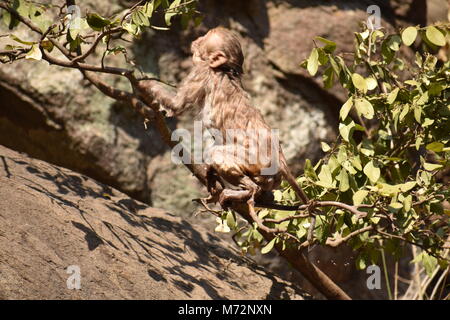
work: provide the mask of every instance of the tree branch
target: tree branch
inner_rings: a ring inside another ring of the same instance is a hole
[[[68,61],[64,61],[53,57],[46,53],[44,49],[40,46],[43,56],[50,63],[64,67],[82,69],[87,71],[91,71],[105,73],[114,74],[124,76],[128,73],[130,73],[133,71],[126,69],[122,68],[108,67],[100,67],[75,61],[72,60],[72,56],[69,50],[68,50],[59,42],[52,38],[47,38],[62,53],[70,60]],[[43,33],[38,26],[35,25],[32,21],[27,18],[20,15],[17,11],[10,7],[5,3],[0,3],[0,8],[3,8],[24,24],[29,28],[42,36],[47,34],[51,31],[51,27]]]
[[[88,56],[94,52],[97,46],[100,42],[105,36],[109,35],[123,31],[122,27],[118,27],[104,31],[97,36],[93,43],[85,53],[72,59],[72,63],[84,61]]]

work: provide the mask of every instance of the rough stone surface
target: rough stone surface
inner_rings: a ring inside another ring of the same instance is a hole
[[[304,299],[298,289],[239,256],[227,242],[208,232],[202,226],[196,226],[163,210],[155,209],[132,199],[120,192],[83,175],[27,156],[0,146],[0,299]],[[81,290],[68,290],[67,285],[67,267],[76,265],[80,268]]]

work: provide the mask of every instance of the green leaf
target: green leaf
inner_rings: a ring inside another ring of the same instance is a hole
[[[355,126],[355,124],[352,120],[350,123],[346,125],[343,123],[339,123],[339,131],[342,137],[345,141],[350,142],[351,136]]]
[[[47,31],[47,30],[52,24],[52,20],[49,19],[44,16],[44,14],[41,14],[37,16],[32,16],[31,15],[30,20],[37,25],[39,29],[43,32]]]
[[[79,17],[75,17],[70,23],[69,30],[71,39],[74,40],[76,39],[79,33],[83,30],[88,28],[89,26],[86,21],[86,20]]]
[[[357,172],[353,167],[351,164],[351,162],[347,160],[345,160],[342,164],[342,165],[351,175],[355,175]]]
[[[318,51],[315,47],[311,52],[311,53],[307,61],[307,69],[310,75],[314,76],[317,72],[318,68],[318,58],[319,56]]]
[[[432,171],[442,168],[443,166],[439,164],[424,163],[424,166],[423,164],[424,169],[428,171]]]
[[[344,104],[341,108],[340,111],[340,116],[342,120],[345,120],[347,118],[348,114],[350,111],[353,105],[353,97],[349,97],[349,98]]]
[[[305,176],[306,176],[314,180],[317,180],[318,178],[316,172],[315,172],[310,160],[308,159],[305,160],[304,170]]]
[[[373,224],[378,224],[381,219],[379,218],[381,217],[371,217],[370,219]]]
[[[382,38],[384,37],[384,33],[382,31],[378,30],[374,30],[372,34],[372,42],[375,42],[376,40],[376,38]]]
[[[429,277],[431,277],[437,266],[437,259],[426,252],[424,250],[423,255],[422,262],[426,272]]]
[[[352,162],[353,167],[360,171],[362,171],[363,170],[359,156],[356,156],[351,159],[351,164]]]
[[[334,74],[333,69],[332,67],[328,67],[325,71],[323,75],[324,88],[329,89],[333,86],[334,80]]]
[[[344,192],[346,192],[350,187],[349,182],[349,178],[346,170],[344,169],[343,168],[340,172],[340,174],[335,178],[339,181],[340,181],[339,187],[339,191]]]
[[[102,17],[96,13],[91,13],[87,15],[86,20],[88,24],[93,30],[100,31],[105,27],[111,24],[111,21],[107,19]]]
[[[300,239],[306,235],[307,233],[307,229],[302,226],[299,226],[299,228],[296,233],[297,237]]]
[[[27,54],[26,53],[25,59],[29,59],[36,60],[38,61],[42,59],[42,53],[38,45],[36,44],[35,43]]]
[[[147,1],[143,8],[143,12],[149,19],[152,16],[153,12],[155,9],[155,1],[149,1],[148,3]]]
[[[5,25],[11,30],[19,24],[19,20],[18,20],[8,12],[3,10],[2,13],[2,19]]]
[[[428,55],[426,58],[424,63],[423,64],[425,70],[430,71],[434,71],[435,68],[438,60],[437,59],[436,57],[432,55]]]
[[[408,113],[410,109],[409,105],[406,104],[401,107],[401,111],[399,116],[399,120],[402,121],[403,121],[403,120]]]
[[[138,27],[134,24],[128,23],[124,23],[122,26],[128,33],[134,36],[138,34]]]
[[[43,40],[41,43],[42,48],[47,51],[50,52],[53,50],[54,46],[54,44],[49,40]]]
[[[181,0],[174,0],[176,1],[172,2],[168,10],[165,15],[165,21],[167,26],[169,26],[171,25],[171,21],[172,17],[178,14],[178,13],[174,8],[180,5]]]
[[[234,214],[230,211],[229,210],[227,214],[226,221],[228,226],[233,229],[234,228],[236,227],[236,222],[234,216]]]
[[[328,55],[324,52],[325,51],[321,48],[316,49],[318,50],[319,58],[318,56],[319,65],[326,65],[328,62]]]
[[[139,26],[150,26],[149,19],[141,10],[136,10],[132,13],[131,18],[132,22]]]
[[[415,144],[416,150],[420,150],[419,149],[422,144],[423,140],[423,138],[419,136],[416,140]]]
[[[283,192],[282,194],[281,190],[275,190],[274,193],[274,200],[278,202],[282,200],[283,198]]]
[[[444,87],[439,83],[432,83],[429,88],[428,91],[430,96],[438,96],[443,91]]]
[[[377,81],[373,77],[369,77],[365,79],[366,81],[368,90],[372,90],[376,88],[378,85]]]
[[[274,246],[275,242],[277,238],[273,238],[268,244],[261,249],[261,254],[265,254],[271,251]]]
[[[369,157],[373,156],[375,154],[374,147],[371,141],[367,139],[364,139],[361,146],[361,153]]]
[[[357,73],[353,73],[352,76],[352,81],[354,85],[356,88],[364,93],[366,93],[368,88],[367,87],[366,79]]]
[[[379,183],[378,182],[376,191],[380,194],[384,196],[394,196],[400,192],[400,185],[391,185],[384,183]]]
[[[325,188],[332,188],[333,186],[333,180],[332,176],[331,171],[328,165],[323,165],[319,174],[318,173],[319,182],[318,180],[317,184]]]
[[[390,92],[387,98],[387,103],[389,104],[393,104],[395,101],[397,97],[399,90],[399,88],[395,88],[394,90]]]
[[[388,42],[387,44],[390,49],[394,51],[398,51],[401,43],[401,39],[400,36],[396,35],[393,35],[389,37]]]
[[[37,44],[37,42],[29,41],[25,41],[12,34],[10,34],[9,37],[13,40],[22,44],[28,45],[32,45]]]
[[[226,220],[222,220],[219,216],[218,218],[217,216],[216,221],[218,224],[215,229],[216,233],[217,232],[227,233],[231,231],[231,230],[227,224]]]
[[[362,255],[359,255],[355,262],[356,264],[356,266],[358,270],[362,270],[366,269],[367,265],[365,259]]]
[[[321,142],[321,146],[323,151],[326,152],[330,151],[331,149],[331,148],[327,143],[323,142]]]
[[[417,184],[416,181],[409,181],[411,182],[407,182],[403,184],[400,184],[399,186],[401,191],[403,192],[407,192],[414,188],[416,185]]]
[[[431,151],[438,152],[442,152],[444,147],[444,144],[440,142],[433,142],[426,145],[426,149]]]
[[[261,220],[262,219],[268,215],[269,213],[270,215],[270,213],[269,209],[263,209],[258,212],[258,216]]]
[[[353,199],[353,203],[354,205],[358,205],[362,204],[367,195],[368,195],[369,191],[365,190],[360,190],[356,192],[355,192],[352,198]]]
[[[411,210],[412,206],[412,195],[408,195],[403,201],[403,205],[406,212],[409,212]]]
[[[332,53],[333,53],[336,48],[336,43],[327,39],[323,38],[319,36],[318,35],[315,39],[320,41],[324,43],[325,45],[323,48],[324,51],[331,54]]]
[[[422,108],[418,106],[416,106],[413,111],[414,113],[414,117],[417,122],[418,123],[420,124],[421,122]]]
[[[203,20],[203,16],[199,16],[194,18],[194,23],[195,27],[197,27],[201,24]]]
[[[23,17],[28,18],[30,11],[30,4],[22,0],[15,0],[14,7],[17,12]],[[17,6],[18,4],[18,8]]]
[[[363,171],[368,178],[369,178],[372,183],[376,183],[379,179],[381,174],[381,172],[380,168],[376,167],[373,161],[374,160],[370,160],[365,166],[363,170]]]
[[[360,98],[355,100],[355,107],[358,113],[363,115],[365,118],[369,119],[373,119],[374,115],[374,109],[372,105],[369,101],[364,98]]]
[[[435,45],[440,46],[444,46],[446,43],[445,37],[440,30],[433,26],[430,26],[426,28],[426,36],[429,41]]]
[[[424,92],[417,101],[416,104],[419,105],[423,105],[428,102],[429,98],[429,96],[428,92]]]
[[[435,121],[431,119],[427,118],[426,117],[423,123],[422,122],[422,127],[426,127],[432,125]]]
[[[78,37],[74,40],[70,41],[70,51],[76,51],[77,49],[81,44],[81,39],[82,38]]]
[[[387,64],[391,63],[394,57],[394,51],[391,50],[388,45],[388,43],[385,39],[382,44],[382,48],[381,52],[385,62]]]
[[[388,208],[391,212],[395,213],[402,209],[403,208],[403,204],[398,202],[394,202],[390,204],[389,204]]]
[[[330,59],[329,59],[331,67],[332,67],[333,71],[337,77],[339,74],[341,69],[340,69],[339,65],[336,61],[334,57],[331,55],[330,54]]]
[[[414,27],[410,26],[403,31],[401,35],[403,43],[407,46],[411,46],[414,42],[417,36],[418,32],[416,27]]]

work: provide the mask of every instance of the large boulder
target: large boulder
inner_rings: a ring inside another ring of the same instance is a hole
[[[152,208],[86,176],[27,156],[0,146],[0,299],[303,299],[297,287],[255,266],[241,256],[217,235],[209,233],[202,227],[188,222],[166,211]],[[80,290],[67,288],[78,284],[73,277],[78,270],[81,277]]]

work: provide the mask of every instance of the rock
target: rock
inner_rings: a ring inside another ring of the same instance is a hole
[[[207,232],[203,227],[194,225],[163,210],[155,209],[128,197],[120,192],[83,175],[27,156],[0,146],[0,299],[303,299],[301,291],[293,285],[255,266],[240,256],[219,236]],[[74,271],[74,266],[79,267],[81,278],[81,290],[68,290],[67,281]]]
[[[443,22],[449,22],[450,20],[450,2],[447,0],[436,0],[432,1],[429,1],[427,7],[427,19],[429,24]]]

